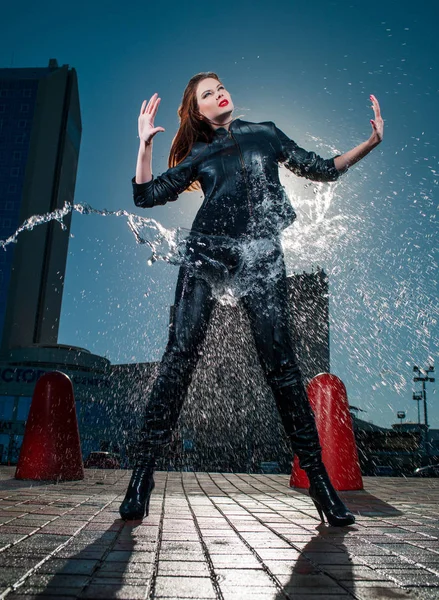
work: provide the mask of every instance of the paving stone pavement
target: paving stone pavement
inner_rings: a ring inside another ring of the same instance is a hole
[[[402,598],[439,599],[439,479],[380,478],[364,477],[364,490],[339,493],[356,517],[354,526],[339,528],[322,525],[306,490],[289,489],[289,476],[283,475],[157,472],[155,476],[156,487],[151,498],[150,516],[143,521],[125,523],[119,517],[118,510],[131,473],[123,470],[87,470],[84,481],[57,483],[14,480],[15,467],[0,467],[0,599],[17,600],[45,599],[113,599],[282,600],[393,599]]]

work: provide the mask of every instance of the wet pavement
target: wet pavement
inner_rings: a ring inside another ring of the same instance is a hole
[[[156,487],[151,498],[150,515],[144,522],[125,523],[119,518],[118,507],[124,495],[130,472],[121,470],[86,470],[86,480],[59,484],[14,480],[15,467],[0,467],[0,598],[28,600],[32,598],[147,599],[300,600],[354,598],[367,600],[382,598],[439,598],[439,479],[410,479],[386,477],[364,477],[364,490],[339,493],[356,517],[356,524],[342,529],[322,525],[307,491],[289,488],[288,475],[263,475],[175,472],[158,472],[155,477]]]

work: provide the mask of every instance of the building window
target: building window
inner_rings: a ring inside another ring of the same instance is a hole
[[[32,90],[30,89],[24,89],[22,92],[23,99],[24,98],[28,98],[32,97]]]
[[[29,104],[21,104],[20,111],[21,113],[25,113],[29,112]]]
[[[13,177],[18,177],[19,173],[19,167],[12,167],[10,170],[10,176]]]
[[[27,124],[27,120],[23,119],[20,119],[18,122],[18,127],[21,128],[25,128]]]
[[[10,457],[11,455],[10,462],[15,465],[18,461],[24,436],[22,435],[15,435],[10,437],[12,437],[12,442],[10,448]]]
[[[4,421],[8,421],[12,420],[13,411],[15,398],[14,396],[0,396],[0,420]]]
[[[18,144],[23,144],[25,141],[25,134],[18,134],[20,135],[15,136],[15,143]]]
[[[8,98],[8,91],[10,90],[5,89],[1,89],[0,92],[0,97],[6,98],[7,96]]]
[[[3,218],[2,221],[2,227],[6,229],[10,228],[11,226],[11,219],[7,218]]]
[[[17,415],[16,419],[19,421],[26,421],[28,417],[29,412],[32,399],[31,397],[20,397],[18,403]]]
[[[20,151],[14,151],[13,154],[13,160],[21,160],[22,156],[22,152]]]
[[[9,443],[10,445],[10,436],[5,434],[0,434],[0,459],[2,463],[6,463],[7,462]]]
[[[8,189],[8,193],[11,194],[16,193],[17,191],[17,184],[9,184]],[[8,209],[8,205],[12,205],[13,208],[13,203],[11,202],[6,202],[6,210],[12,210],[12,208]]]
[[[7,112],[6,111],[6,107],[5,104],[0,104],[0,114],[3,113]]]

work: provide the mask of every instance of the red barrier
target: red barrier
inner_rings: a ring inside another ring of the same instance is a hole
[[[337,491],[356,490],[364,489],[351,417],[345,385],[337,376],[327,373],[321,373],[312,379],[307,386],[307,392],[310,403],[315,415],[320,442],[322,449],[322,458],[333,486]],[[297,455],[295,454],[290,481],[290,487],[309,488],[309,481],[305,471],[300,468]]]
[[[16,479],[44,480],[80,480],[84,478],[84,472],[72,382],[66,374],[58,371],[46,373],[39,378],[35,387],[15,476]]]

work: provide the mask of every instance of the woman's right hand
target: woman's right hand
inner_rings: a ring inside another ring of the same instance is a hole
[[[161,98],[159,98],[156,92],[150,99],[148,103],[144,100],[141,107],[138,119],[138,127],[139,139],[149,144],[156,133],[165,131],[164,127],[154,127],[154,119],[156,115]]]

